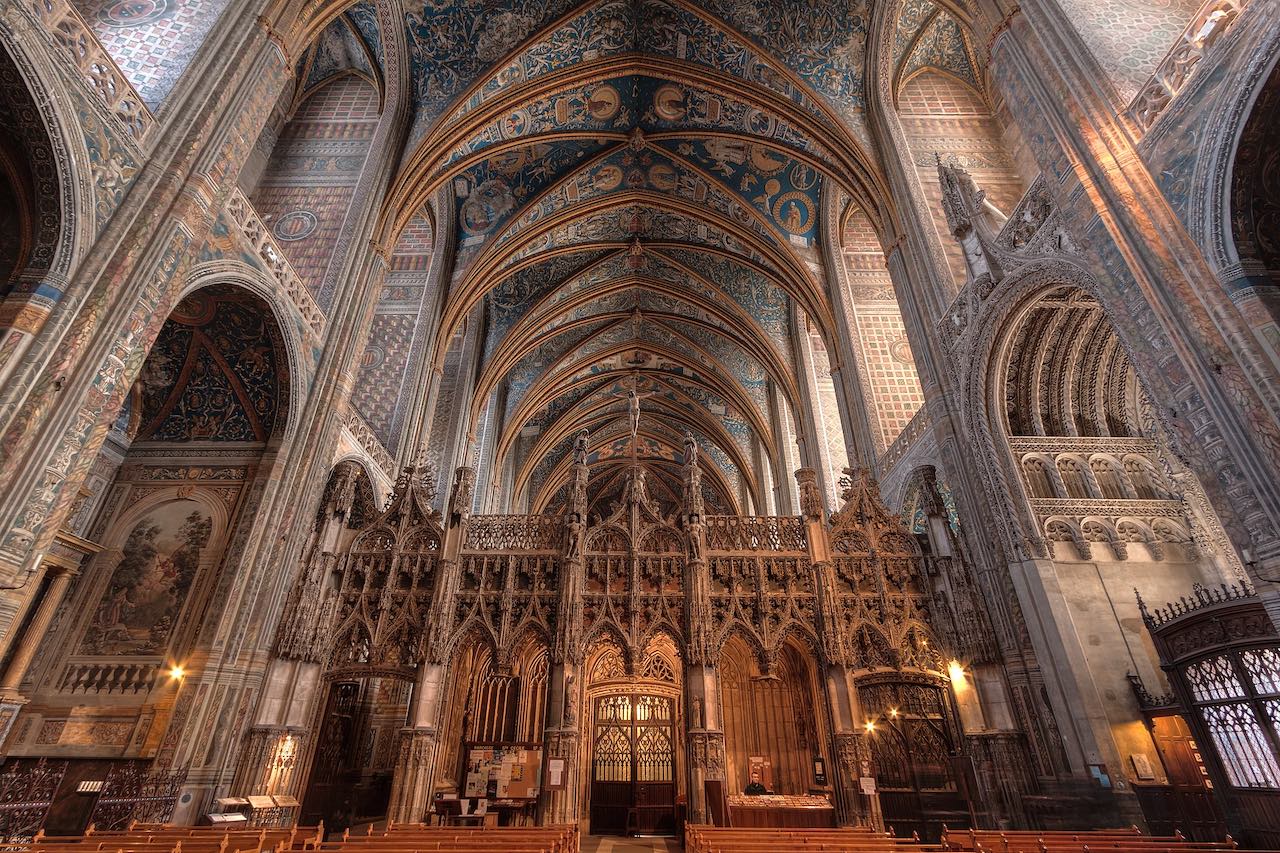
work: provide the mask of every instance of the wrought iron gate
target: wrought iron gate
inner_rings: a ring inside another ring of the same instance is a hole
[[[125,762],[111,767],[89,821],[100,830],[125,830],[132,821],[147,823],[166,823],[170,821],[181,788],[186,778],[186,771],[152,771],[145,762]]]
[[[35,761],[18,760],[9,764],[0,775],[0,840],[7,842],[20,842],[30,840],[41,827],[68,766],[66,761],[49,762],[42,758]]]
[[[673,700],[668,697],[638,694],[601,696],[595,702],[592,753],[591,830],[592,834],[675,834],[674,722]]]

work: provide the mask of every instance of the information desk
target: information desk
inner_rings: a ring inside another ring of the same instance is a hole
[[[835,810],[831,802],[824,797],[816,796],[781,795],[729,795],[728,799],[730,826],[735,827],[815,828],[836,826]]]

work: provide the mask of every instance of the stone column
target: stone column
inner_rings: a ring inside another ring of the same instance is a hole
[[[401,730],[399,750],[394,773],[392,790],[388,806],[387,823],[412,823],[424,821],[434,788],[434,763],[437,741],[435,728],[419,728],[407,727]]]
[[[543,788],[538,810],[543,824],[575,824],[580,821],[581,773],[579,762],[581,733],[587,722],[579,720],[584,686],[582,667],[585,650],[582,631],[584,617],[582,600],[585,581],[585,545],[589,468],[587,464],[587,433],[585,429],[575,438],[573,476],[561,563],[557,633],[552,645],[544,745]],[[562,762],[560,787],[549,789],[551,760]]]
[[[550,677],[549,720],[555,720],[554,725],[549,723],[544,740],[543,795],[540,811],[543,824],[574,824],[580,822],[581,776],[578,758],[580,753],[581,729],[578,710],[581,705],[581,692],[574,666],[562,663],[553,665]],[[560,762],[560,784],[555,789],[548,787],[552,782],[550,775],[552,761]]]
[[[435,788],[435,761],[438,737],[438,714],[443,694],[443,684],[446,667],[441,663],[424,663],[420,669],[407,726],[401,730],[399,749],[395,767],[387,817],[388,823],[411,823],[424,821]]]
[[[712,823],[712,816],[705,795],[705,782],[726,780],[725,738],[720,717],[720,703],[717,667],[710,665],[688,665],[685,670],[684,684],[685,688],[688,726],[686,744],[688,821],[695,823]]]
[[[62,565],[52,564],[46,570],[51,580],[48,588],[36,609],[28,628],[18,638],[14,653],[0,680],[0,694],[7,697],[15,694],[35,654],[41,640],[47,631],[57,609],[76,570]]]
[[[878,794],[863,794],[861,788],[861,778],[873,776],[869,748],[863,735],[852,731],[836,732],[834,739],[836,758],[833,766],[838,794],[838,816],[841,824],[849,825],[868,826],[877,831],[885,830]]]
[[[38,602],[28,624],[21,634],[13,638],[13,654],[0,679],[0,745],[4,742],[21,709],[29,701],[18,690],[47,632],[72,580],[78,573],[81,557],[99,550],[94,544],[60,532],[53,550],[46,557],[43,563],[44,576],[49,578],[49,585]],[[33,578],[31,582],[37,590],[44,578]]]

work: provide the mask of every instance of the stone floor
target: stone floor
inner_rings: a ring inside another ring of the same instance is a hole
[[[631,838],[615,836],[598,836],[582,835],[581,840],[581,853],[654,853],[676,853],[682,849],[680,841],[675,838]]]

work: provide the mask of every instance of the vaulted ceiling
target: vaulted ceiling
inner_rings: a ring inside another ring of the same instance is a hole
[[[790,480],[787,446],[803,430],[795,415],[806,407],[795,342],[812,326],[833,342],[835,328],[822,252],[824,198],[837,191],[877,221],[888,208],[884,181],[868,152],[863,118],[868,6],[857,1],[796,3],[779,0],[613,0],[585,3],[568,0],[431,0],[406,12],[414,113],[406,154],[387,203],[393,231],[446,196],[452,209],[435,210],[438,227],[453,221],[454,267],[439,340],[449,342],[466,323],[483,322],[481,361],[469,415],[473,439],[492,434],[495,484],[505,470],[514,485],[514,508],[555,511],[564,500],[573,436],[586,426],[595,473],[597,511],[606,513],[618,470],[634,456],[650,468],[657,497],[678,497],[683,435],[698,441],[708,503],[722,512],[762,511],[773,482]],[[625,396],[632,386],[644,395],[638,441],[630,442]],[[907,57],[943,40],[926,32],[904,37]],[[921,30],[938,29],[941,15],[932,7],[918,16]],[[343,24],[360,36],[359,14]]]

